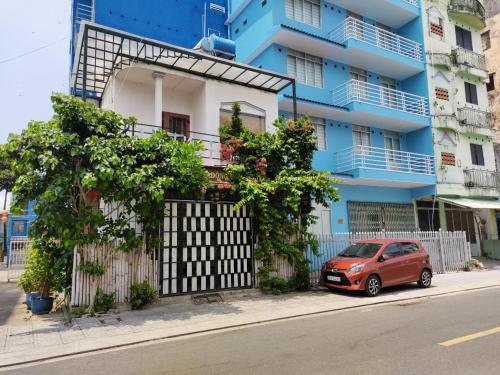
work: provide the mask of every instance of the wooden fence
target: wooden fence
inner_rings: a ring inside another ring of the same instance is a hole
[[[148,281],[151,287],[158,289],[158,262],[155,258],[155,254],[143,250],[136,256],[132,253],[115,252],[112,256],[107,265],[105,274],[100,278],[99,287],[106,293],[115,293],[115,299],[117,303],[123,303],[128,302],[130,286],[136,282]],[[88,305],[90,300],[92,284],[92,280],[90,275],[79,270],[81,263],[81,255],[75,250],[73,262],[73,272],[71,300],[72,305],[77,306],[81,306]],[[91,258],[93,260],[103,265],[105,257],[104,250],[93,251]]]

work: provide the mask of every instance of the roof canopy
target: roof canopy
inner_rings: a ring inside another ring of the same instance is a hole
[[[500,210],[500,201],[498,200],[475,199],[465,198],[446,198],[440,197],[438,199],[444,202],[467,208],[478,209],[495,209]]]
[[[110,77],[115,70],[119,70],[137,63],[143,63],[166,68],[208,78],[266,91],[276,93],[295,83],[293,78],[213,56],[149,39],[92,23],[82,22],[75,52],[75,61],[72,74],[71,85],[75,92],[80,92],[84,97],[91,95],[97,98],[101,98]]]

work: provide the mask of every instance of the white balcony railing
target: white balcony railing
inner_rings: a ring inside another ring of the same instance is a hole
[[[348,172],[357,169],[363,169],[409,173],[421,175],[434,175],[435,173],[433,156],[422,154],[365,146],[357,145],[342,150],[335,153],[335,172],[342,173]]]
[[[402,0],[405,2],[416,7],[420,7],[419,6],[418,0]]]
[[[353,18],[349,17],[329,33],[330,37],[334,42],[343,43],[350,39],[359,40],[388,51],[420,61],[423,59],[423,50],[421,44],[383,29]]]
[[[374,84],[356,80],[350,80],[334,89],[332,92],[333,105],[345,106],[353,102],[358,102],[370,104],[409,113],[424,116],[429,116],[429,106],[427,98]]]
[[[221,158],[221,146],[220,139],[218,135],[190,131],[188,135],[171,133],[166,133],[170,136],[183,142],[200,141],[204,146],[204,150],[200,151],[200,156],[204,161],[204,166],[218,166],[226,164],[228,163]],[[131,136],[137,136],[141,138],[147,138],[157,131],[162,129],[159,127],[154,125],[144,124],[135,124],[131,129],[127,129],[127,134]]]
[[[77,2],[76,7],[76,19],[79,24],[82,21],[88,21],[95,22],[93,1],[91,1],[91,5],[80,2]]]

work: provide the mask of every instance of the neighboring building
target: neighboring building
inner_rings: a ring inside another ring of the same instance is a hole
[[[353,1],[349,0],[292,0],[256,1],[230,0],[229,35],[237,44],[236,60],[259,67],[295,77],[297,82],[298,113],[310,118],[316,127],[318,139],[318,150],[314,158],[314,168],[331,172],[340,180],[339,189],[341,201],[319,212],[320,221],[314,228],[317,233],[356,231],[404,231],[417,229],[414,200],[435,194],[434,154],[429,106],[423,31],[422,12],[419,0],[394,1],[390,0]],[[279,94],[279,111],[287,117],[292,109],[292,90],[288,89]]]
[[[7,257],[9,253],[10,245],[11,241],[16,238],[25,238],[28,236],[29,230],[31,223],[37,218],[33,210],[33,202],[29,202],[29,203],[25,210],[24,210],[18,215],[10,213],[8,218],[7,227]]]
[[[436,198],[417,202],[420,229],[426,229],[465,230],[472,245],[473,254],[478,255],[481,241],[492,237],[497,238],[497,227],[495,209],[500,209],[499,195],[500,181],[496,168],[493,146],[494,128],[493,116],[489,109],[486,85],[488,81],[488,73],[481,43],[481,30],[485,24],[484,8],[479,0],[447,0],[435,1],[425,0],[423,13],[428,65],[428,74],[437,175]]]

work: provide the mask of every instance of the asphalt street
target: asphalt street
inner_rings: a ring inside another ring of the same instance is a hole
[[[67,374],[121,374],[366,374],[475,374],[500,374],[500,288],[430,299],[411,301],[398,304],[377,306],[283,321],[216,333],[186,337],[179,339],[79,356],[8,370],[6,374],[60,375]]]

